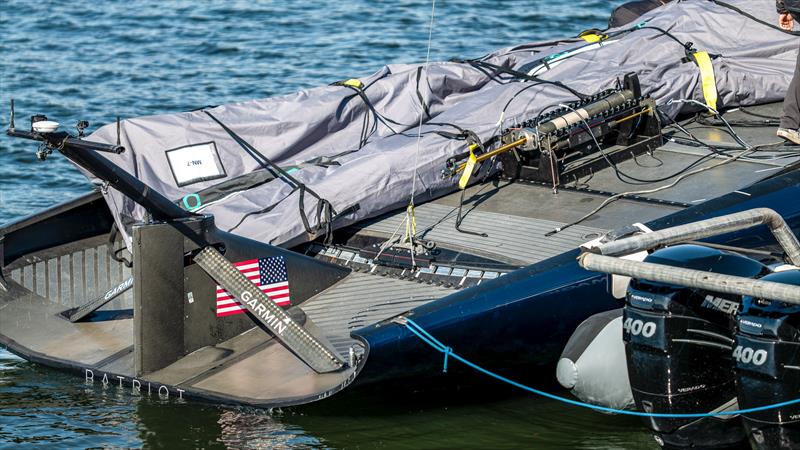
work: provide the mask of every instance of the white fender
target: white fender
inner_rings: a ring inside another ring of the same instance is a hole
[[[622,338],[622,308],[594,315],[581,323],[571,337],[565,348],[557,365],[556,374],[559,382],[574,395],[584,402],[616,409],[625,409],[635,406],[628,376],[625,348]]]

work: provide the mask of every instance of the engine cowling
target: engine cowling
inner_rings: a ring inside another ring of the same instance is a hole
[[[731,410],[737,407],[732,355],[735,318],[742,298],[678,286],[633,279],[628,290],[623,316],[623,333],[630,384],[637,409],[645,412],[678,414]],[[747,439],[739,416],[721,416],[697,419],[677,418],[648,418],[646,422],[661,445],[670,448],[722,448],[739,446]],[[744,256],[696,245],[680,245],[659,250],[648,256],[645,262],[758,279],[770,272],[765,265]]]
[[[738,321],[733,357],[736,367],[737,389],[740,408],[745,409],[793,400],[800,398],[800,306],[761,298],[745,297]],[[755,449],[800,448],[800,403],[779,408],[745,414],[743,418],[751,445]],[[791,270],[766,275],[763,280],[800,286],[800,270]]]

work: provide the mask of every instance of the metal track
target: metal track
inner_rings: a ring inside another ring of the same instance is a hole
[[[332,287],[301,304],[300,307],[324,334],[340,354],[346,355],[354,342],[350,337],[351,331],[398,315],[452,293],[454,289],[415,281],[403,280],[366,273],[354,272]]]
[[[578,225],[550,237],[544,237],[546,233],[564,224],[557,222],[540,219],[473,210],[466,213],[462,226],[467,229],[487,232],[488,237],[478,237],[458,232],[454,226],[457,208],[433,203],[426,203],[415,208],[418,237],[434,241],[439,245],[457,250],[473,251],[477,254],[490,257],[496,260],[518,265],[529,265],[559,255],[597,237],[606,231],[601,229]],[[364,230],[386,235],[392,234],[405,217],[405,211],[359,226]]]

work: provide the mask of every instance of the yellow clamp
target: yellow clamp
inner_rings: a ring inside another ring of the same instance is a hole
[[[344,86],[352,87],[358,89],[363,89],[364,85],[359,79],[349,79],[341,82],[341,85]]]
[[[477,158],[474,154],[474,150],[475,150],[479,147],[476,143],[469,146],[469,150],[470,154],[462,175],[459,181],[459,188],[463,190],[466,188],[477,163]]]
[[[581,33],[579,37],[589,43],[596,43],[608,39],[609,36],[605,34],[600,34],[593,30],[588,30]]]
[[[709,53],[702,50],[702,52],[696,52],[692,54],[700,70],[701,76],[703,94],[706,104],[711,108],[716,111],[717,109],[718,91],[717,91],[715,75],[713,65]]]

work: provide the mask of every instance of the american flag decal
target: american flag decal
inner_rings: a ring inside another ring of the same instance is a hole
[[[254,259],[235,263],[234,266],[256,285],[276,303],[280,306],[289,306],[290,300],[289,285],[285,261],[282,256]],[[216,316],[220,317],[245,313],[246,309],[222,287],[217,284],[216,289]]]

